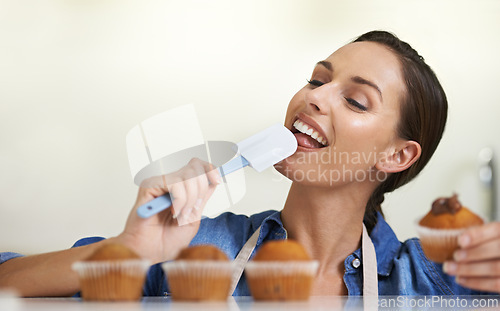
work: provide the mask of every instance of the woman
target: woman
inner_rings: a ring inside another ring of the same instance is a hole
[[[500,292],[500,224],[493,223],[468,231],[459,238],[461,249],[455,253],[455,261],[447,263],[442,267],[425,259],[417,238],[400,243],[383,218],[380,207],[386,192],[392,191],[414,178],[428,162],[440,140],[446,123],[447,105],[445,94],[433,72],[410,46],[387,32],[375,31],[363,35],[351,43],[344,46],[315,66],[310,82],[291,99],[285,119],[285,126],[295,133],[299,146],[296,153],[276,166],[277,170],[293,181],[282,212],[270,211],[248,217],[226,213],[214,219],[200,219],[202,210],[221,177],[206,163],[194,160],[178,174],[181,181],[166,189],[140,189],[136,204],[129,216],[125,229],[119,236],[107,239],[91,238],[78,241],[73,249],[47,254],[24,257],[10,253],[2,253],[0,269],[0,285],[14,286],[24,296],[71,295],[79,291],[78,281],[69,264],[89,255],[96,247],[109,242],[123,243],[154,263],[159,263],[173,259],[180,249],[191,244],[209,243],[217,245],[234,259],[253,233],[258,230],[257,248],[267,240],[290,238],[299,241],[320,264],[318,276],[313,288],[313,295],[363,295],[361,240],[364,224],[370,233],[377,259],[378,290],[381,295],[424,295],[477,294],[485,291]],[[147,219],[140,219],[136,214],[137,207],[169,191],[175,198],[173,207]],[[159,265],[150,269],[144,295],[162,295],[169,289]],[[250,295],[243,277],[233,295]],[[180,219],[189,219],[186,225],[178,226]],[[181,177],[197,175],[196,179]]]

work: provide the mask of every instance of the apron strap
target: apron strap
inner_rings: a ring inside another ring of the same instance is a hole
[[[377,263],[375,249],[372,241],[368,234],[366,227],[363,222],[362,248],[363,270],[363,296],[378,297],[378,286]]]
[[[368,297],[378,297],[378,287],[377,266],[377,262],[375,250],[373,243],[367,232],[365,225],[363,223],[362,244],[363,276],[363,296]],[[232,276],[231,293],[233,293],[243,273],[246,264],[256,246],[260,232],[261,227],[259,227],[252,235],[240,251],[234,261],[235,269]],[[366,298],[365,303],[369,301]]]
[[[367,311],[378,311],[378,285],[377,262],[375,250],[373,243],[371,239],[368,234],[366,227],[363,222],[362,247],[363,271],[363,309]]]
[[[234,289],[235,290],[243,272],[246,264],[248,261],[252,253],[256,246],[260,232],[260,226],[252,235],[242,248],[233,262],[234,264],[234,268],[232,276],[231,285],[230,289],[231,289],[230,293],[234,293]]]

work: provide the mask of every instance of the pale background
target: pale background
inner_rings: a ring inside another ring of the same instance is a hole
[[[437,1],[335,1],[249,0],[241,1],[37,0],[0,0],[0,251],[15,251],[28,254],[66,248],[80,237],[96,235],[109,237],[120,232],[135,198],[137,189],[129,173],[124,136],[134,125],[151,116],[182,104],[195,104],[205,139],[238,141],[275,122],[282,122],[288,102],[295,92],[306,83],[315,63],[360,34],[373,29],[388,29],[413,45],[436,71],[448,95],[450,106],[449,121],[442,144],[430,164],[416,181],[387,197],[384,207],[387,217],[401,240],[414,236],[413,220],[427,211],[434,198],[457,191],[466,205],[484,215],[487,206],[477,175],[477,154],[485,146],[493,146],[499,156],[500,110],[500,1]],[[281,209],[289,184],[271,169],[261,174],[246,170],[248,193],[232,210],[237,213],[251,213],[272,208]],[[179,128],[180,135],[189,128]]]

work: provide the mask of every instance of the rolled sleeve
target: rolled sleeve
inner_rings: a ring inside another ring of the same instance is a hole
[[[87,237],[79,240],[71,247],[73,248],[83,246],[91,244],[96,243],[105,239],[106,238],[100,237]]]
[[[77,247],[94,243],[98,242],[105,239],[106,238],[100,237],[87,237],[89,238],[84,238],[77,241],[72,247]],[[11,252],[0,252],[0,264],[1,264],[9,260],[19,257],[24,257],[24,255],[19,253]]]
[[[11,259],[19,257],[23,257],[24,255],[18,253],[10,252],[4,252],[0,253],[0,264],[1,264]]]

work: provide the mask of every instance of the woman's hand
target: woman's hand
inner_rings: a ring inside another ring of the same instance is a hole
[[[181,249],[187,246],[198,231],[204,206],[214,191],[216,186],[222,180],[218,171],[213,168],[209,163],[193,158],[184,168],[163,178],[163,185],[153,188],[140,188],[136,202],[128,218],[124,231],[114,239],[130,247],[142,256],[156,263],[173,259]],[[173,205],[169,208],[146,219],[140,218],[137,214],[138,207],[166,193],[170,193]]]
[[[449,274],[456,276],[456,282],[462,286],[478,290],[492,292],[500,293],[500,222],[494,222],[469,229],[459,236],[458,241],[460,248],[454,254],[454,261],[446,262],[443,267],[444,271]]]

